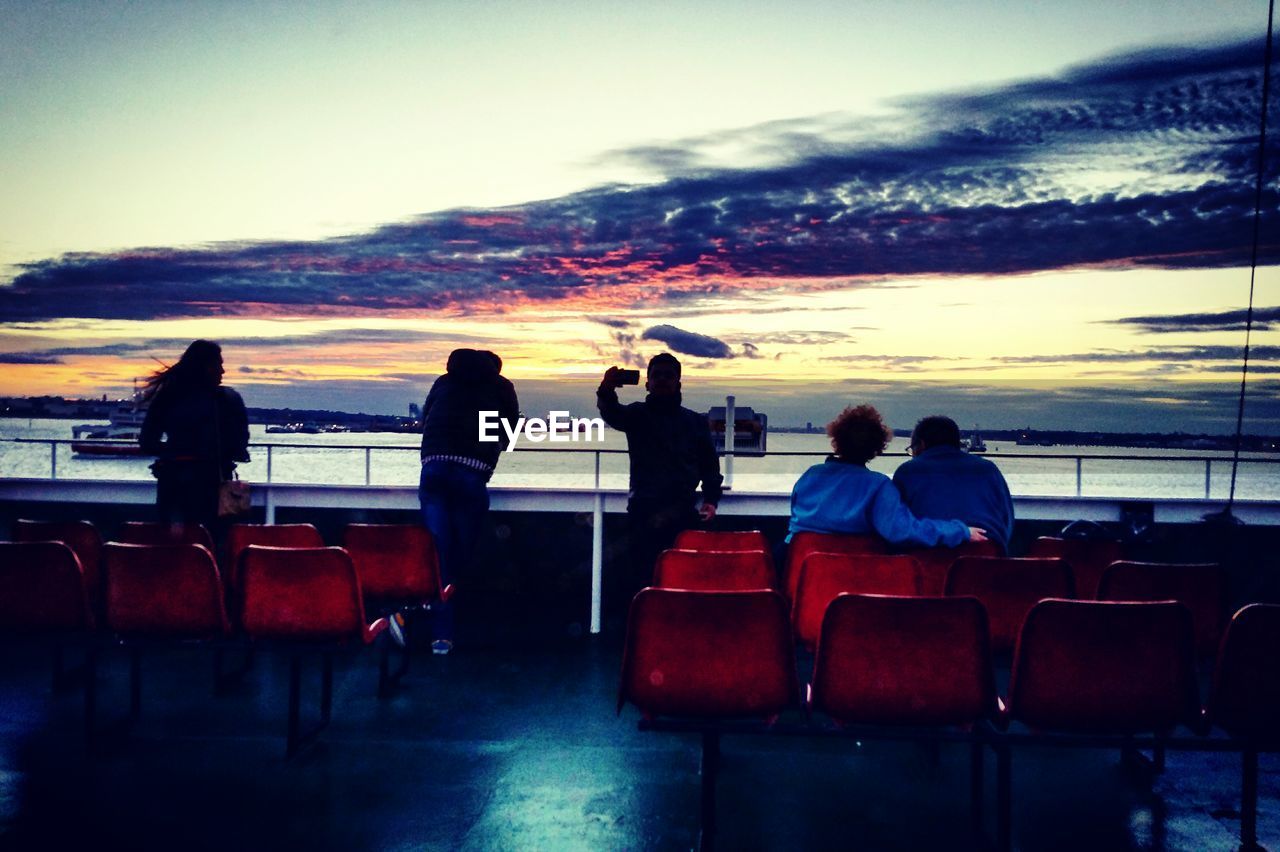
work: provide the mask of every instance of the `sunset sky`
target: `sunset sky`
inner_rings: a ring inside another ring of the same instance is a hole
[[[529,414],[559,406],[589,412],[599,372],[612,363],[637,365],[664,348],[681,354],[694,407],[731,393],[782,423],[822,422],[848,401],[876,402],[899,428],[936,411],[985,426],[1226,432],[1233,428],[1248,295],[1266,2],[876,2],[40,3],[0,1],[0,395],[116,396],[199,336],[222,342],[231,383],[250,404],[403,413],[421,397],[455,346],[499,351]],[[1280,132],[1273,93],[1246,429],[1280,434],[1280,200],[1276,185]]]

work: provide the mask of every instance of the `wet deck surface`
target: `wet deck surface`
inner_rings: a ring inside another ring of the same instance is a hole
[[[376,698],[377,658],[372,651],[338,660],[332,723],[317,743],[292,760],[283,759],[288,666],[282,657],[263,653],[245,679],[227,695],[212,696],[212,654],[202,649],[164,650],[143,658],[143,718],[127,737],[110,738],[94,753],[84,747],[80,690],[52,694],[47,651],[8,647],[0,658],[0,849],[307,849],[311,850],[510,849],[691,849],[698,841],[698,737],[637,731],[634,708],[613,715],[621,639],[545,640],[509,622],[504,630],[462,645],[452,657],[418,657],[401,690],[388,700]],[[720,849],[981,849],[968,830],[968,750],[945,744],[936,758],[919,744],[730,736],[724,740],[719,800]],[[1149,790],[1107,750],[1020,749],[1014,753],[1014,838],[1025,850],[1235,849],[1239,828],[1239,756],[1171,753],[1168,770]],[[1262,756],[1259,839],[1280,850],[1280,758]],[[127,656],[110,653],[99,681],[102,720],[119,716],[127,707]],[[994,762],[988,758],[987,818],[994,830]],[[304,701],[318,693],[318,666],[304,673]]]

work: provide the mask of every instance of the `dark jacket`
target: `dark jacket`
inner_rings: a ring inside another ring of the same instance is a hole
[[[650,396],[643,402],[621,405],[614,389],[600,389],[597,393],[598,410],[607,424],[627,435],[630,467],[629,510],[647,511],[655,508],[695,506],[698,483],[702,484],[703,502],[718,505],[722,492],[722,477],[706,417],[680,405],[680,396],[664,399]]]
[[[158,457],[160,467],[176,461],[195,462],[219,462],[222,475],[229,478],[237,462],[249,462],[248,444],[249,436],[247,415],[243,399],[233,388],[218,386],[170,386],[158,390],[149,404],[139,436],[140,445],[144,452]]]
[[[449,356],[445,374],[435,380],[423,405],[423,434],[420,456],[445,455],[460,456],[481,461],[493,468],[509,442],[505,430],[498,426],[498,442],[479,442],[479,411],[495,411],[514,428],[519,415],[518,399],[512,383],[500,375],[494,359],[486,353],[469,349],[457,349]]]
[[[920,518],[959,518],[969,525],[983,529],[1006,553],[1014,524],[1014,510],[1009,488],[999,468],[989,460],[965,452],[959,448],[940,446],[929,448],[898,467],[892,478],[908,508]]]

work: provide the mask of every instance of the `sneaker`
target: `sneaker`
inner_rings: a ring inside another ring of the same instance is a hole
[[[437,639],[432,642],[432,653],[435,655],[447,655],[451,652],[453,645],[453,641],[442,639]]]
[[[405,619],[403,613],[397,612],[391,615],[388,620],[388,631],[392,639],[399,647],[406,648],[405,625]]]

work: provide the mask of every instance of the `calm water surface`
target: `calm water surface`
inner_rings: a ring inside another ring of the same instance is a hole
[[[1028,447],[988,440],[988,457],[1001,467],[1015,496],[1070,496],[1076,493],[1076,456],[1082,456],[1081,489],[1085,496],[1152,498],[1204,498],[1207,457],[1215,459],[1210,465],[1210,495],[1217,500],[1227,498],[1231,466],[1229,452],[1086,447]],[[241,476],[251,481],[361,485],[366,482],[366,445],[374,448],[367,455],[367,480],[374,485],[416,485],[418,472],[417,435],[398,433],[331,433],[312,435],[266,434],[264,425],[251,426],[251,443],[276,446],[251,446],[252,462],[240,466]],[[604,443],[520,444],[516,451],[502,455],[493,485],[534,487],[591,487],[596,480],[596,452],[557,452],[560,448],[624,450],[625,439],[608,429]],[[829,446],[824,435],[771,433],[768,440],[769,457],[735,457],[733,485],[739,491],[787,492],[806,467],[821,461]],[[49,478],[52,464],[50,445],[1,439],[70,439],[73,420],[0,420],[0,477]],[[149,480],[148,459],[81,458],[64,443],[55,449],[58,479]],[[1245,461],[1239,465],[1237,498],[1280,500],[1280,465]],[[625,454],[599,454],[600,482],[606,488],[626,488],[627,462]],[[906,457],[890,456],[874,460],[870,466],[889,475]],[[888,451],[902,453],[907,448],[905,439],[895,438]],[[1140,456],[1137,461],[1097,458],[1108,455]],[[785,452],[813,453],[808,457],[776,455]],[[1066,458],[1033,458],[1056,453]]]

